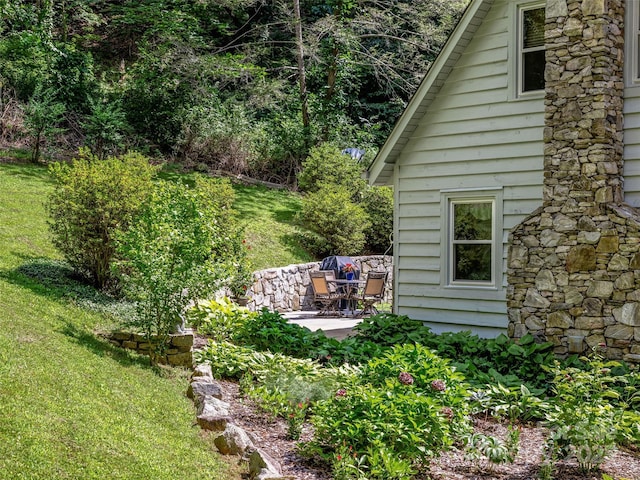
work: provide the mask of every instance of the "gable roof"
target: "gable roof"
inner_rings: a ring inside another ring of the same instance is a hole
[[[437,96],[446,79],[467,46],[493,4],[495,0],[471,0],[463,15],[429,70],[387,139],[367,171],[367,177],[371,185],[386,185],[391,184],[395,164],[400,153],[412,136],[416,128],[431,104]]]

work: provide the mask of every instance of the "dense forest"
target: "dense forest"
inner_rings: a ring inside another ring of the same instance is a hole
[[[24,0],[0,0],[0,145],[3,149],[23,147],[34,161],[47,158],[64,158],[86,145],[98,158],[132,149],[157,158],[169,159],[198,170],[223,170],[292,185],[309,150],[323,143],[366,150],[365,161],[372,159],[457,21],[468,0]]]

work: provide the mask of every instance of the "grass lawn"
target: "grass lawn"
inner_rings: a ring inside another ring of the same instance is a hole
[[[261,186],[250,186],[234,185],[236,200],[234,206],[239,213],[245,228],[247,242],[250,247],[249,257],[255,269],[259,270],[271,267],[310,262],[314,260],[308,252],[301,248],[299,241],[299,236],[302,231],[294,222],[295,213],[300,209],[300,197],[293,193],[282,190],[274,190]]]
[[[117,349],[93,335],[93,329],[105,322],[104,317],[78,306],[59,290],[51,289],[21,272],[22,265],[41,259],[45,263],[59,257],[49,240],[43,203],[51,186],[46,169],[29,165],[0,164],[0,312],[0,479],[240,479],[239,473],[229,473],[229,468],[214,451],[211,441],[195,426],[193,405],[184,395],[187,385],[187,372],[173,369],[156,370],[149,367],[147,359]]]

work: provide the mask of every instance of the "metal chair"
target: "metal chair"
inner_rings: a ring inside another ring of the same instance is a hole
[[[317,315],[340,315],[338,303],[343,297],[343,295],[334,290],[332,291],[329,286],[326,275],[323,271],[316,271],[314,272],[310,272],[311,285],[314,293],[314,301],[319,303],[323,306]]]
[[[370,272],[367,276],[366,282],[363,290],[361,294],[357,296],[357,299],[363,303],[363,308],[358,314],[359,317],[364,316],[366,314],[377,314],[378,311],[374,305],[383,301],[385,287],[387,275],[387,272]]]

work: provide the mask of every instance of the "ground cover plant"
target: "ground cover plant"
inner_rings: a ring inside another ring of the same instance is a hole
[[[0,479],[67,478],[173,479],[236,478],[212,451],[212,445],[193,428],[193,405],[184,395],[188,379],[177,372],[150,368],[147,358],[129,354],[95,337],[93,330],[108,321],[107,317],[84,307],[81,296],[89,287],[70,277],[46,283],[28,273],[38,270],[42,275],[62,272],[62,258],[51,242],[46,224],[45,197],[54,186],[46,168],[16,164],[0,164],[0,243],[0,307],[3,313],[0,319]],[[78,287],[65,296],[66,284],[73,284]],[[60,287],[49,288],[52,282]]]
[[[546,356],[549,347],[524,337],[521,344],[502,338],[486,341],[469,334],[435,335],[413,319],[385,313],[365,319],[356,329],[356,335],[341,342],[285,321],[279,314],[265,311],[243,316],[240,321],[229,322],[205,312],[207,328],[220,320],[225,340],[211,343],[199,354],[198,361],[210,363],[216,376],[239,380],[242,391],[270,416],[286,419],[290,438],[299,438],[303,422],[313,424],[315,435],[300,446],[304,455],[316,457],[331,465],[334,478],[351,479],[412,478],[427,471],[430,461],[454,446],[465,452],[465,458],[490,471],[496,465],[513,462],[518,452],[521,427],[539,421],[549,428],[548,447],[550,461],[541,466],[540,475],[554,479],[556,462],[564,456],[576,459],[584,470],[595,471],[616,444],[632,449],[640,443],[638,371],[618,362],[603,363],[597,355],[559,362]],[[508,426],[504,438],[473,431],[471,418],[492,418]],[[475,369],[455,368],[473,357],[475,351],[481,358]],[[357,355],[347,356],[333,342],[352,346]],[[517,375],[508,376],[497,373],[518,364]],[[550,384],[541,385],[541,377],[534,367],[536,360]],[[456,361],[440,351],[459,352]],[[505,378],[515,385],[500,384],[499,378]],[[567,384],[567,374],[577,381]]]

